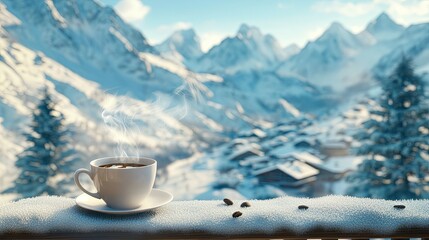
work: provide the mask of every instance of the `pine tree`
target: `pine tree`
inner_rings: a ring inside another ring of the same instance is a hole
[[[392,74],[381,82],[383,92],[378,102],[379,106],[370,111],[371,118],[363,124],[363,129],[356,134],[355,138],[362,143],[356,154],[366,156],[365,160],[359,165],[357,170],[348,176],[347,180],[352,183],[348,194],[365,197],[392,199],[413,199],[427,197],[429,177],[429,161],[428,157],[429,143],[429,110],[422,78],[415,75],[410,59],[403,58]]]
[[[71,135],[70,131],[66,129],[63,123],[64,118],[63,114],[55,110],[53,101],[45,88],[43,98],[32,115],[31,133],[25,134],[26,140],[31,144],[19,155],[15,165],[22,170],[20,174],[13,184],[15,185],[4,192],[9,193],[13,192],[19,194],[23,197],[28,197],[42,195],[46,194],[51,195],[60,195],[68,192],[67,187],[71,183],[70,179],[72,179],[70,175],[74,169],[73,165],[77,160],[75,151],[68,148],[68,139]]]

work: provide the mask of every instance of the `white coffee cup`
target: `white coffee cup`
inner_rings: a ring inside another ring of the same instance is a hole
[[[83,169],[78,169],[74,175],[74,179],[77,186],[84,192],[92,197],[104,200],[109,207],[117,209],[134,209],[140,207],[145,199],[150,193],[153,187],[156,175],[157,165],[157,161],[149,158],[135,157],[125,158],[109,157],[94,160],[90,162],[91,170]],[[79,181],[79,176],[81,173],[85,173],[89,175],[97,190],[95,193],[90,192],[83,187]],[[115,163],[136,163],[146,165],[146,166],[131,168],[105,168],[100,166]]]

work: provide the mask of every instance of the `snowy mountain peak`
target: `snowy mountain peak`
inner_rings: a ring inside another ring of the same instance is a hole
[[[380,41],[390,39],[392,39],[396,37],[404,30],[403,26],[398,24],[391,19],[389,15],[383,12],[374,20],[369,23],[366,28],[365,31],[371,34],[376,40]]]
[[[169,39],[171,39],[176,42],[178,43],[189,42],[187,41],[192,41],[199,44],[199,38],[195,32],[194,29],[190,28],[189,29],[185,29],[176,31],[173,33]]]
[[[242,24],[238,30],[236,36],[224,39],[220,44],[215,46],[202,56],[201,61],[193,68],[198,71],[215,73],[226,73],[231,74],[243,70],[249,70],[262,69],[267,67],[271,67],[275,65],[286,58],[282,48],[277,40],[271,34],[263,34],[256,26],[250,26],[246,24]]]
[[[263,37],[263,35],[259,29],[260,28],[258,28],[254,26],[250,26],[246,24],[242,24],[239,29],[237,33],[237,37],[240,38],[244,38],[248,39],[253,38],[259,38]]]
[[[186,63],[199,57],[203,54],[201,48],[200,39],[196,33],[195,33],[194,29],[190,28],[191,29],[185,29],[174,32],[170,37],[156,47],[162,56],[177,63]]]
[[[337,22],[333,22],[328,28],[322,35],[321,38],[329,36],[339,37],[352,34],[346,29],[345,28],[341,23]]]
[[[370,32],[382,30],[401,30],[405,28],[403,26],[398,24],[390,18],[390,16],[384,12],[383,12],[374,20],[369,23],[366,29]]]
[[[195,32],[195,30],[191,28],[187,28],[189,29],[184,29],[175,31],[171,36],[166,39],[163,43],[165,42],[177,44],[184,44],[189,43],[200,45],[200,39]]]
[[[335,52],[339,49],[352,48],[356,48],[362,45],[362,43],[358,37],[354,34],[347,30],[343,25],[338,22],[333,22],[327,30],[314,42],[307,45],[306,48],[310,45],[314,44],[327,49],[328,50],[327,54]]]
[[[387,22],[392,23],[397,25],[386,12],[382,12],[376,19],[375,21],[378,22]]]

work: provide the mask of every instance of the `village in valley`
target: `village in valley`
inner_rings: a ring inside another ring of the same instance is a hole
[[[305,197],[315,197],[333,194],[344,194],[347,187],[346,176],[349,172],[355,170],[357,165],[364,159],[360,156],[354,155],[354,149],[358,143],[354,141],[353,134],[369,116],[368,110],[374,102],[370,99],[354,104],[346,111],[328,119],[316,119],[312,116],[301,114],[294,119],[274,124],[272,126],[256,127],[250,130],[240,132],[230,141],[214,148],[206,154],[173,163],[167,170],[168,179],[159,184],[167,188],[176,188],[185,185],[182,198],[208,199],[228,195],[238,198],[269,198],[287,195]],[[189,196],[190,192],[195,193],[195,196]],[[191,166],[191,170],[187,170],[186,166]]]

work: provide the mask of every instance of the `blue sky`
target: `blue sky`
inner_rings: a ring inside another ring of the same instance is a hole
[[[125,20],[141,30],[152,44],[159,43],[176,30],[193,27],[201,39],[203,49],[206,50],[227,36],[233,36],[239,27],[243,23],[259,27],[263,33],[269,33],[275,36],[283,46],[295,43],[303,47],[307,41],[317,38],[332,22],[337,21],[353,32],[358,32],[365,28],[367,23],[375,18],[382,12],[386,12],[396,21],[407,26],[408,24],[429,21],[429,0],[284,0],[98,0],[104,4],[112,6]]]

